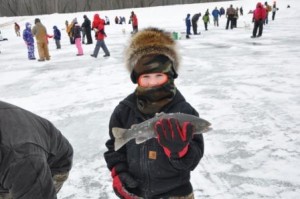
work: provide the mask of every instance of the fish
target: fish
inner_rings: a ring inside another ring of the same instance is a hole
[[[169,113],[159,112],[161,113],[156,113],[156,115],[152,118],[145,121],[141,123],[132,125],[130,129],[126,129],[117,127],[113,127],[112,129],[112,133],[115,139],[114,146],[115,151],[119,150],[120,148],[128,142],[133,139],[135,139],[136,144],[140,144],[144,142],[149,139],[157,137],[154,127],[155,123],[160,120],[162,119],[166,119],[173,118],[177,119],[182,126],[183,121],[184,122],[191,122],[193,125],[195,129],[194,134],[199,134],[207,132],[213,129],[209,126],[211,126],[211,123],[199,117],[193,115],[177,112],[179,113]]]

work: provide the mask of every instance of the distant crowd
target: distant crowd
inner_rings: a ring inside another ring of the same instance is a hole
[[[102,48],[105,54],[102,56],[106,57],[110,57],[110,52],[107,47],[105,41],[107,35],[105,31],[105,26],[111,24],[110,19],[106,16],[102,19],[99,14],[95,14],[92,21],[85,15],[83,15],[83,23],[79,25],[77,18],[74,18],[70,23],[67,19],[65,22],[65,29],[70,41],[70,44],[75,44],[77,51],[77,56],[82,56],[84,52],[82,44],[88,45],[93,44],[93,40],[96,40],[96,44],[91,57],[97,58],[100,49]],[[61,49],[60,39],[61,41],[61,32],[57,26],[53,26],[53,34],[49,34],[46,27],[41,22],[39,18],[36,17],[33,28],[30,22],[27,22],[23,31],[23,38],[28,50],[28,60],[35,60],[35,49],[34,36],[36,41],[36,45],[38,50],[38,61],[50,60],[50,56],[48,46],[48,38],[53,38],[57,49]],[[244,15],[243,7],[238,7],[234,8],[231,4],[226,10],[222,7],[216,7],[210,12],[208,8],[202,17],[201,12],[195,13],[192,17],[190,13],[188,13],[185,19],[186,33],[186,38],[190,40],[192,34],[191,29],[192,29],[194,35],[199,35],[202,33],[198,29],[198,22],[201,16],[203,21],[205,31],[208,31],[208,25],[210,22],[210,15],[212,15],[214,26],[219,27],[219,20],[223,15],[227,18],[225,30],[237,28],[237,24],[239,17]],[[252,21],[254,24],[251,38],[261,37],[263,33],[263,26],[269,24],[269,16],[271,16],[272,20],[275,20],[276,12],[279,10],[276,5],[276,1],[274,1],[272,7],[267,1],[263,4],[258,2],[255,9],[248,12],[248,14],[253,14]],[[136,14],[132,11],[129,18],[128,24],[132,24],[132,30],[131,34],[138,32],[138,19]],[[123,16],[115,16],[115,24],[126,24],[126,18]],[[19,23],[15,23],[14,26],[15,32],[18,37],[21,36]],[[2,38],[0,33],[0,41],[7,40],[6,38]],[[287,8],[291,8],[289,4]]]
[[[109,57],[110,53],[104,41],[107,36],[105,29],[105,25],[110,25],[110,20],[106,15],[104,19],[100,18],[100,14],[95,14],[92,22],[87,16],[88,15],[83,15],[83,22],[80,26],[76,17],[70,23],[67,19],[65,22],[65,29],[67,34],[69,38],[70,44],[75,44],[77,51],[76,57],[84,55],[82,43],[88,45],[93,44],[93,38],[97,41],[93,52],[91,55],[91,57],[97,58],[100,48],[102,48],[105,53],[103,57]],[[36,44],[38,51],[39,56],[38,61],[42,62],[43,61],[50,60],[50,56],[48,46],[49,38],[53,38],[55,40],[56,48],[61,50],[61,32],[57,26],[53,26],[53,34],[49,34],[46,27],[44,26],[39,18],[36,17],[33,28],[30,22],[25,23],[25,28],[22,36],[25,43],[27,47],[29,60],[36,60],[35,53],[35,45],[34,41],[36,40]],[[133,10],[130,16],[129,23],[132,24],[132,30],[131,34],[135,34],[138,30],[138,19]],[[21,37],[20,29],[20,25],[15,22],[14,27],[17,37]],[[126,23],[125,17],[119,17],[115,24],[119,24]]]
[[[274,1],[272,6],[269,5],[268,2],[265,2],[264,5],[262,3],[258,2],[254,11],[252,10],[249,11],[248,14],[253,14],[253,19],[252,21],[254,24],[253,32],[251,37],[253,38],[262,36],[263,30],[263,25],[268,24],[269,18],[269,13],[272,13],[272,20],[275,20],[275,16],[278,9],[276,5],[276,1]],[[226,25],[225,29],[233,29],[237,27],[237,22],[239,18],[239,14],[241,17],[244,14],[243,7],[238,8],[238,7],[234,8],[232,4],[225,10],[222,6],[219,10],[217,7],[211,12],[213,18],[214,26],[219,26],[219,18],[225,15],[227,19]],[[191,19],[191,16],[189,12],[185,18],[186,32],[186,38],[189,39],[191,34],[191,26],[194,35],[202,34],[198,30],[198,21],[201,16],[201,12],[194,14]],[[208,8],[202,18],[204,25],[205,31],[208,31],[208,23],[210,23],[210,13]],[[290,8],[289,4],[287,8]],[[258,35],[257,33],[258,30]]]

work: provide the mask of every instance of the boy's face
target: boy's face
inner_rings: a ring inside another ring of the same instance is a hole
[[[138,80],[138,84],[140,87],[149,88],[158,87],[164,84],[168,81],[168,76],[166,74],[162,73],[150,73],[148,74],[143,74],[139,76]]]

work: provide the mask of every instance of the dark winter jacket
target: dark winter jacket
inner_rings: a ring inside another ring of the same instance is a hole
[[[57,26],[53,26],[54,34],[54,36],[53,36],[55,40],[61,40],[61,33],[59,29],[58,30]]]
[[[91,31],[91,21],[86,17],[88,16],[84,16],[84,21],[82,25],[82,26],[85,30],[87,33],[87,31]]]
[[[187,154],[182,159],[169,159],[165,154],[162,147],[159,144],[156,138],[152,138],[141,144],[136,144],[134,140],[130,141],[118,151],[114,151],[114,138],[112,135],[112,127],[130,128],[134,124],[140,123],[152,117],[143,115],[139,112],[136,103],[136,98],[135,94],[131,94],[116,107],[111,117],[109,127],[110,138],[106,144],[108,150],[104,155],[107,165],[110,170],[117,165],[123,163],[128,165],[130,174],[140,183],[138,189],[132,190],[133,193],[145,199],[160,198],[170,196],[184,196],[194,192],[190,180],[190,173],[198,164],[204,153],[204,143],[202,135],[194,135],[193,139],[190,144]],[[171,102],[162,109],[162,112],[169,113],[173,113],[180,112],[198,116],[197,112],[190,104],[186,102],[184,98],[178,90],[172,102]],[[155,159],[148,157],[150,151],[154,151],[157,155]]]
[[[23,32],[23,40],[25,41],[27,45],[34,45],[34,40],[33,35],[31,31],[31,25],[30,23],[26,23],[25,27],[26,25],[26,27],[24,31]]]
[[[198,14],[193,15],[192,20],[193,23],[198,21],[200,16],[201,16],[201,13],[196,13]]]
[[[220,16],[225,14],[225,10],[222,6],[220,9]]]
[[[76,22],[74,25],[73,33],[73,37],[76,39],[77,38],[81,38],[81,29],[80,25]]]
[[[0,101],[0,192],[8,192],[8,189],[13,194],[13,198],[17,198],[32,199],[37,198],[52,199],[56,198],[56,192],[53,184],[52,175],[67,172],[71,169],[72,163],[73,151],[72,147],[65,137],[60,132],[51,122],[30,112],[10,104]]]

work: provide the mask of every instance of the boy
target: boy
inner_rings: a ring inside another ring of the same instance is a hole
[[[108,150],[104,155],[107,165],[111,172],[113,179],[113,188],[117,196],[121,198],[153,198],[192,199],[194,198],[192,186],[190,182],[190,173],[198,164],[204,153],[204,143],[202,134],[192,136],[193,131],[193,127],[191,123],[187,122],[180,126],[177,120],[173,118],[168,120],[164,119],[157,122],[153,130],[157,133],[157,138],[152,138],[141,144],[136,144],[133,139],[117,151],[114,150],[114,139],[112,132],[112,127],[129,128],[134,124],[137,124],[151,118],[157,113],[161,112],[170,113],[174,113],[179,112],[199,116],[197,112],[184,98],[174,84],[174,79],[178,77],[177,72],[179,64],[179,59],[174,41],[168,33],[156,28],[148,28],[144,30],[136,33],[132,38],[126,52],[127,66],[131,74],[131,81],[138,84],[136,90],[121,102],[115,109],[111,117],[109,127],[110,138],[106,143]]]

